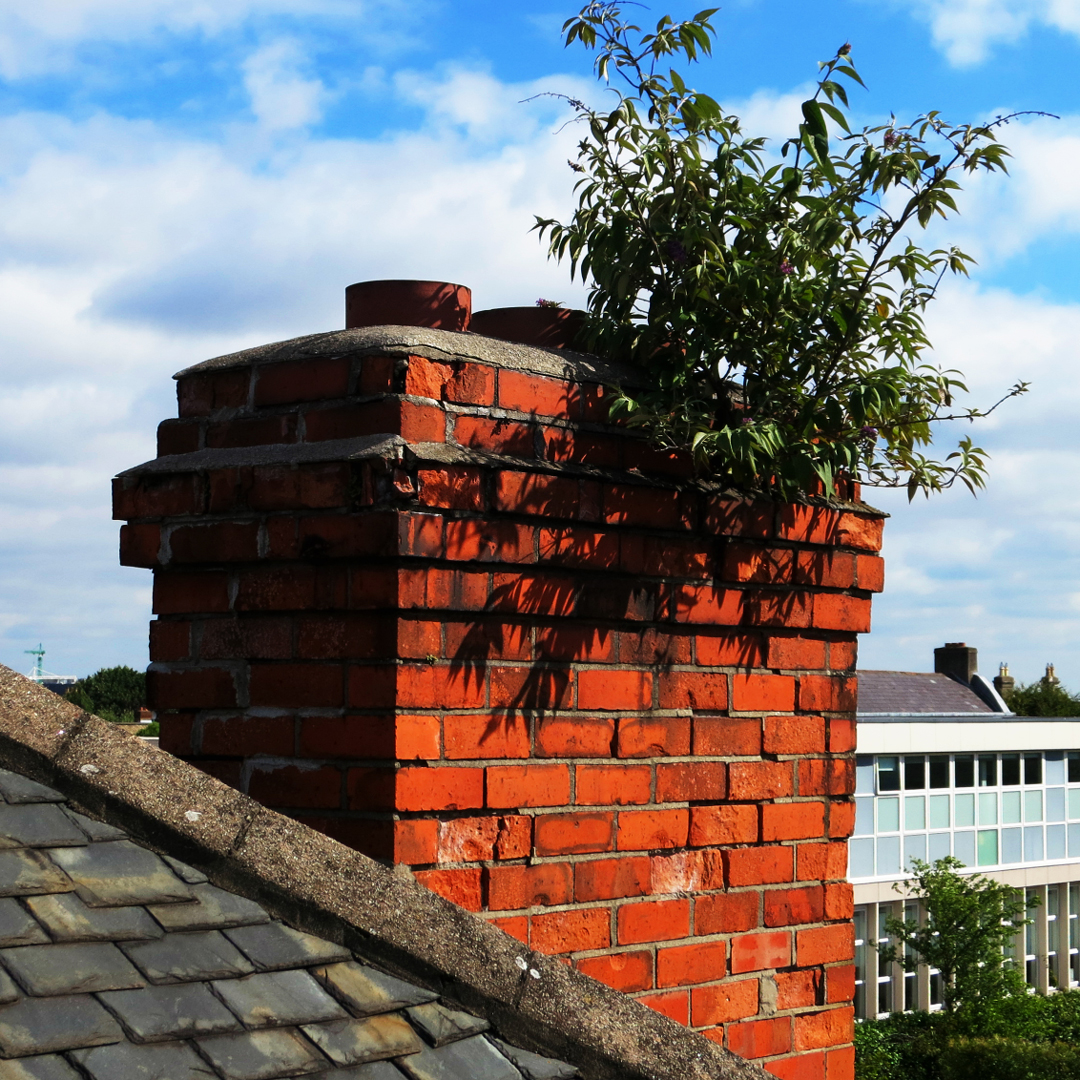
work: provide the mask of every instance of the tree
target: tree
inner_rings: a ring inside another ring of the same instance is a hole
[[[879,955],[888,962],[901,962],[909,972],[924,964],[940,970],[943,1009],[951,1017],[963,1012],[967,1030],[977,1031],[986,1015],[1003,999],[1028,993],[1026,985],[1015,965],[1005,960],[1006,951],[1018,932],[1031,922],[1025,914],[1037,901],[1027,900],[1013,888],[981,875],[960,874],[963,863],[951,856],[929,864],[913,858],[913,874],[907,883],[894,885],[895,889],[921,901],[925,916],[924,921],[888,918],[885,930],[893,943],[879,947]]]
[[[1071,693],[1062,686],[1043,679],[1030,684],[1020,684],[1004,695],[1007,704],[1011,710],[1019,716],[1038,717],[1080,717],[1080,697]]]
[[[771,157],[763,138],[744,136],[738,117],[725,114],[714,99],[689,87],[668,58],[693,62],[711,53],[714,8],[679,23],[665,15],[650,34],[625,19],[619,3],[594,0],[563,25],[565,40],[597,51],[597,76],[622,80],[610,110],[567,99],[586,130],[573,161],[578,205],[569,223],[538,217],[535,226],[548,241],[550,253],[590,283],[587,346],[600,353],[628,357],[650,373],[648,390],[621,389],[612,411],[665,445],[691,450],[700,469],[728,482],[789,497],[821,485],[830,493],[838,475],[929,494],[961,481],[973,491],[984,484],[986,454],[965,436],[943,462],[924,455],[937,421],[981,417],[991,410],[957,407],[956,396],[967,390],[958,373],[924,362],[929,344],[922,317],[945,273],[966,273],[972,260],[956,247],[921,250],[911,235],[956,212],[957,174],[1005,170],[1008,153],[994,133],[1010,116],[985,125],[951,125],[936,112],[852,132],[846,87],[862,84],[847,44],[823,65],[815,96],[803,103],[799,130]],[[1025,391],[1019,382],[1001,400]]]
[[[67,699],[86,711],[115,722],[129,722],[135,719],[136,710],[144,705],[146,700],[146,675],[126,665],[101,669],[87,677],[76,682],[64,695]]]

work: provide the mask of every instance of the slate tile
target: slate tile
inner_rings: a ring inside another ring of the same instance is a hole
[[[26,903],[33,914],[49,932],[53,939],[60,941],[106,941],[139,940],[159,938],[165,933],[142,907],[96,908],[87,907],[74,892],[26,898]]]
[[[302,1027],[303,1032],[337,1065],[353,1065],[416,1053],[423,1049],[423,1044],[407,1021],[398,1014],[385,1014],[367,1019],[349,1019]]]
[[[352,1010],[362,1016],[394,1011],[412,1005],[419,1005],[437,999],[436,994],[362,964],[350,962],[315,968],[312,973],[334,994],[349,1005]]]
[[[278,1029],[247,1032],[242,1034],[210,1037],[198,1041],[198,1048],[228,1080],[269,1080],[280,1077],[294,1077],[326,1069],[327,1062],[298,1031]]]
[[[246,954],[259,970],[271,970],[331,963],[351,959],[352,954],[348,949],[325,940],[291,928],[280,922],[274,922],[267,925],[249,926],[227,931],[226,936]]]
[[[347,1018],[345,1010],[325,992],[306,971],[286,971],[251,975],[244,978],[214,982],[213,989],[248,1028],[255,1028],[300,1024]]]
[[[420,1053],[399,1059],[397,1066],[413,1080],[522,1080],[522,1074],[481,1035],[436,1048],[425,1047]]]
[[[84,848],[59,848],[50,850],[51,857],[76,883],[80,897],[90,906],[116,906],[187,901],[193,898],[191,888],[179,879],[157,855],[129,841],[92,843]]]
[[[64,811],[69,817],[91,841],[107,841],[128,839],[127,834],[120,829],[106,823],[98,821],[73,810],[69,807],[65,807]]]
[[[225,891],[209,884],[192,885],[195,902],[150,906],[149,911],[160,924],[168,930],[219,929],[268,922],[270,917],[260,905],[247,899]]]
[[[6,802],[14,804],[58,802],[65,802],[65,797],[55,790],[16,773],[0,769],[0,793]]]
[[[248,974],[253,970],[251,964],[219,931],[188,933],[171,933],[156,941],[122,945],[124,951],[136,966],[154,983],[190,982],[200,980],[219,979]]]
[[[241,1024],[210,991],[204,983],[190,983],[102,993],[99,998],[119,1019],[131,1037],[142,1043],[171,1038],[188,1038],[240,1030]]]
[[[87,993],[144,986],[145,981],[119,949],[112,943],[65,943],[17,947],[0,950],[0,960],[21,986],[34,996]]]
[[[464,1012],[450,1009],[436,1002],[408,1008],[406,1012],[410,1020],[436,1048],[446,1044],[478,1034],[487,1030],[490,1026],[487,1021]]]
[[[0,1080],[81,1080],[78,1074],[63,1058],[57,1055],[44,1055],[5,1061],[0,1059]]]
[[[120,1026],[91,995],[79,995],[59,998],[24,998],[11,1005],[0,1007],[0,1052],[6,1057],[21,1057],[118,1042],[124,1037]]]
[[[23,997],[23,993],[16,985],[7,972],[0,969],[0,1004],[7,1004],[18,1000]]]
[[[499,1051],[515,1065],[527,1080],[573,1080],[580,1075],[574,1066],[558,1060],[542,1056],[510,1045],[499,1039],[488,1037]]]
[[[88,841],[84,834],[57,804],[45,804],[13,805],[0,804],[0,847],[19,847],[84,846]]]
[[[164,855],[163,858],[178,876],[188,884],[202,884],[208,881],[206,875],[185,863],[168,855]]]
[[[18,901],[12,898],[2,898],[0,902],[0,947],[45,943],[49,940],[43,929]]]
[[[406,1080],[405,1075],[389,1061],[378,1061],[367,1064],[340,1069],[333,1069],[319,1076],[319,1080]]]
[[[75,888],[75,883],[43,853],[36,850],[21,849],[0,851],[0,896],[18,896],[70,891]],[[82,851],[87,849],[73,848],[59,850]]]
[[[77,1051],[70,1056],[95,1080],[207,1080],[211,1075],[206,1063],[185,1043],[137,1045],[122,1043],[93,1049]]]

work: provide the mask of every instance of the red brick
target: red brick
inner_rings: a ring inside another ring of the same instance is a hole
[[[492,918],[488,920],[492,925],[497,927],[528,946],[529,941],[529,918],[525,916],[512,916],[514,917]]]
[[[845,879],[847,870],[847,843],[810,843],[797,845],[797,880],[823,881]]]
[[[845,796],[853,793],[855,781],[855,762],[851,757],[822,759],[818,758],[804,759],[798,763],[799,789],[800,795],[834,795]]]
[[[510,563],[530,563],[534,561],[534,537],[532,528],[506,521],[490,522],[471,520],[448,520],[445,525],[446,557],[451,560]]]
[[[650,891],[650,862],[647,857],[631,857],[595,860],[577,863],[575,867],[575,901],[584,902],[647,895]]]
[[[682,850],[671,854],[659,854],[651,856],[652,872],[652,894],[679,893],[695,893],[723,888],[723,862],[721,852],[717,850],[697,851]]]
[[[160,614],[216,613],[229,611],[229,576],[220,572],[185,572],[163,571],[154,575],[153,590],[153,613]]]
[[[831,966],[825,970],[826,984],[826,1001],[830,1004],[851,1004],[855,995],[857,970],[855,964]]]
[[[157,524],[122,524],[120,531],[120,565],[147,568],[154,568],[162,565],[160,557],[161,541],[161,530]]]
[[[790,670],[795,669],[818,670],[826,667],[826,642],[796,635],[781,637],[773,636],[768,639],[768,667],[773,668]]]
[[[716,806],[698,806],[690,808],[689,844],[696,847],[718,845],[757,843],[759,839],[759,816],[758,807],[754,805],[725,804]]]
[[[679,491],[626,485],[604,485],[604,519],[607,524],[669,529],[692,528],[693,518],[689,502]]]
[[[832,640],[829,647],[829,668],[836,671],[853,672],[857,662],[858,642],[853,633],[845,636],[844,640]]]
[[[439,722],[436,716],[412,716],[397,714],[394,724],[394,757],[399,761],[418,760],[436,760],[439,756]]]
[[[758,756],[762,749],[762,720],[755,718],[742,718],[695,716],[693,722],[693,754],[705,756]]]
[[[533,915],[531,925],[531,943],[533,949],[550,955],[606,948],[610,947],[610,915],[607,908],[569,910]]]
[[[795,1039],[795,1049],[806,1050],[825,1048],[851,1042],[853,1038],[854,1024],[854,1010],[850,1006],[833,1009],[823,1010],[800,1016],[794,1017]]]
[[[276,415],[220,420],[207,424],[205,438],[207,448],[247,447],[283,443],[292,443],[296,442],[297,418],[295,414]]]
[[[428,864],[438,861],[438,842],[439,822],[429,819],[413,819],[394,822],[394,843],[393,860],[395,864],[402,863],[406,865]]]
[[[427,506],[481,512],[484,508],[483,494],[481,488],[481,475],[479,469],[444,465],[437,469],[418,471],[420,504]]]
[[[294,740],[295,722],[291,716],[265,717],[233,717],[223,718],[205,718],[199,752],[209,756],[235,756],[264,755],[278,757],[292,757],[295,751]]]
[[[509,910],[525,908],[537,905],[552,906],[570,903],[573,897],[573,867],[568,863],[541,863],[534,865],[495,866],[486,870],[488,894],[487,907],[491,910]]]
[[[248,794],[257,801],[273,807],[338,809],[341,805],[341,770],[330,766],[318,767],[306,767],[302,765],[291,765],[279,766],[256,762],[248,786]]]
[[[402,658],[413,659],[425,659],[430,656],[439,656],[442,652],[442,622],[427,620],[406,618],[396,620],[396,639],[397,655]]]
[[[719,673],[683,672],[664,672],[659,679],[660,693],[659,697],[660,709],[724,710],[728,705],[727,675]]]
[[[791,934],[785,930],[766,933],[748,934],[732,939],[730,950],[730,969],[732,974],[739,974],[751,971],[788,967],[791,963]]]
[[[656,802],[661,803],[668,802],[721,801],[726,798],[727,786],[727,766],[721,762],[681,762],[657,765]]]
[[[427,558],[439,558],[443,556],[444,534],[444,518],[438,515],[412,512],[398,514],[398,538],[397,549],[399,554]]]
[[[173,517],[204,513],[204,490],[201,478],[197,474],[186,473],[182,474],[149,474],[138,477],[117,477],[112,481],[113,505],[113,518],[120,520],[147,517]]]
[[[158,457],[194,452],[200,448],[201,425],[196,421],[180,420],[167,420],[158,425],[156,443]]]
[[[477,912],[482,911],[481,873],[480,869],[444,869],[417,871],[415,877],[418,882],[447,899],[470,911]]]
[[[695,934],[702,935],[737,932],[756,929],[759,925],[760,892],[756,891],[730,892],[698,897],[695,908]]]
[[[811,1007],[818,1003],[822,979],[820,970],[815,969],[776,973],[775,978],[778,992],[776,1007],[781,1010]]]
[[[729,850],[724,853],[726,872],[729,887],[735,887],[788,882],[793,880],[793,848],[780,846],[761,847]]]
[[[438,856],[436,862],[467,862],[528,857],[531,850],[531,818],[521,815],[505,815],[468,818],[454,818],[438,822]]]
[[[807,628],[811,626],[813,595],[810,591],[781,591],[747,589],[743,594],[744,624],[761,627],[793,629]]]
[[[314,716],[304,718],[300,723],[299,756],[315,758],[390,758],[395,756],[395,722],[390,716]],[[434,737],[434,754],[428,757],[438,757],[438,731],[436,718]]]
[[[856,750],[856,734],[855,719],[829,718],[828,725],[828,752],[833,753],[842,753]]]
[[[753,537],[761,539],[768,539],[772,534],[773,506],[766,503],[749,500],[736,500],[712,495],[707,501],[706,527],[710,533]]]
[[[276,664],[251,664],[250,669],[250,701],[252,706],[291,707],[299,708],[332,707],[343,705],[344,697],[343,667],[339,664],[319,663],[280,663]]]
[[[161,733],[159,741],[159,748],[167,752],[180,756],[186,756],[193,752],[193,739],[195,715],[192,713],[179,715],[175,714],[170,715],[159,712],[158,717]]]
[[[691,989],[691,1023],[696,1027],[727,1023],[757,1014],[759,1010],[759,988],[757,979],[748,979],[711,986],[701,986]]]
[[[619,663],[649,666],[658,665],[689,664],[693,662],[692,647],[693,637],[679,628],[674,628],[672,633],[655,628],[623,629],[619,635]]]
[[[204,416],[223,408],[235,408],[247,405],[250,371],[245,369],[190,375],[176,381],[179,416]]]
[[[852,922],[839,924],[798,931],[796,943],[796,963],[802,967],[852,960],[854,956],[854,930]]]
[[[799,707],[806,710],[852,712],[856,709],[857,691],[857,679],[853,677],[820,675],[804,675],[800,677],[799,696]]]
[[[884,560],[877,556],[865,555],[859,555],[856,560],[857,564],[857,582],[860,589],[873,592],[881,592],[884,588]]]
[[[578,672],[578,709],[603,711],[648,709],[652,708],[653,694],[652,676],[649,672],[605,669],[586,669]]]
[[[422,397],[435,400],[442,400],[444,384],[451,378],[451,368],[449,364],[431,360],[418,356],[410,356],[407,361],[404,390],[407,395]]]
[[[443,722],[444,753],[447,759],[529,758],[530,746],[528,723],[523,717],[506,715],[502,716],[484,715],[473,716],[457,715],[447,715]]]
[[[763,747],[766,754],[785,755],[823,753],[825,749],[825,720],[820,717],[806,716],[766,717],[764,721],[764,736]]]
[[[781,1080],[826,1080],[825,1053],[816,1052],[778,1059],[762,1064],[766,1071]],[[851,1071],[847,1076],[837,1076],[834,1080],[854,1080],[854,1075]]]
[[[443,400],[461,404],[469,404],[483,406],[490,406],[494,404],[496,375],[493,367],[470,362],[453,361],[451,365],[454,374],[442,387]]]
[[[829,821],[828,834],[831,839],[844,839],[850,836],[854,830],[855,810],[854,801],[838,802],[834,801],[829,804]]]
[[[791,580],[795,552],[791,549],[781,549],[749,544],[742,542],[729,543],[724,553],[722,579],[726,581],[780,584]]]
[[[824,899],[824,890],[820,885],[795,889],[769,890],[764,891],[764,926],[775,927],[819,922],[823,919]]]
[[[150,658],[152,662],[172,662],[188,660],[191,655],[190,641],[192,624],[187,621],[164,621],[157,619],[151,621],[149,630],[150,638]]]
[[[454,426],[454,436],[460,446],[531,459],[535,456],[533,429],[531,425],[509,420],[493,420],[480,417],[458,416]]]
[[[395,804],[398,811],[441,810],[456,810],[483,807],[483,770],[478,768],[443,767],[439,768],[404,767],[396,773]]]
[[[791,711],[795,705],[795,679],[789,676],[771,675],[741,675],[737,674],[732,676],[732,708],[738,711]]]
[[[813,626],[818,629],[850,631],[860,633],[868,633],[871,628],[871,600],[840,594],[829,594],[821,593],[814,597]]]
[[[725,590],[712,586],[682,585],[675,590],[674,601],[674,615],[676,622],[720,626],[736,626],[740,624],[743,614],[743,592],[736,590]]]
[[[431,665],[403,664],[397,668],[397,707],[417,708],[474,709],[485,705],[485,686],[464,669]]]
[[[536,818],[534,829],[534,839],[537,856],[611,851],[614,847],[614,814],[610,812],[543,815]]]
[[[701,666],[729,666],[752,667],[764,666],[765,654],[761,640],[755,635],[713,634],[700,633],[696,637],[696,661]]]
[[[580,805],[623,805],[649,803],[651,794],[652,771],[648,765],[633,766],[623,765],[579,765],[576,769],[576,802]]]
[[[617,754],[620,758],[630,758],[674,756],[686,756],[690,751],[691,720],[687,717],[646,717],[621,717],[618,722]]]
[[[551,763],[514,766],[493,766],[486,769],[487,805],[496,808],[504,808],[566,805],[570,800],[570,774],[568,765]]]
[[[198,709],[215,708],[231,708],[238,704],[232,672],[224,669],[202,667],[196,670],[166,672],[153,670],[147,673],[147,705],[154,710],[192,708]]]
[[[702,941],[688,945],[661,949],[657,951],[656,986],[661,987],[691,985],[710,982],[723,978],[726,973],[726,944],[721,941]],[[753,1011],[742,1015],[751,1015],[757,1011],[757,995],[755,986]],[[699,1021],[695,1018],[694,1025],[718,1022],[714,1020]]]
[[[488,673],[489,695],[489,705],[493,710],[500,709],[554,710],[568,707],[572,696],[572,673],[568,667],[557,667],[550,665],[532,665],[517,667],[491,667]]]
[[[685,990],[663,992],[641,995],[636,998],[637,1002],[654,1010],[683,1025],[689,1025],[689,992]]]
[[[536,653],[538,659],[601,663],[615,661],[615,634],[600,628],[571,626],[565,627],[537,628]]]
[[[297,620],[297,656],[302,659],[391,658],[395,656],[392,637],[392,628],[383,617],[375,617],[371,615],[353,616],[336,613],[332,615],[309,616]],[[291,640],[291,628],[286,620],[278,620],[282,628],[276,636],[280,644],[271,651],[252,643],[258,651],[252,652],[252,646],[246,646],[239,655],[254,658],[275,658]],[[241,624],[247,640],[251,640],[250,626],[270,625],[270,620],[248,620],[246,624]],[[288,657],[291,650],[286,648],[284,656]],[[217,624],[227,629],[228,623]]]
[[[787,1053],[791,1048],[791,1017],[777,1017],[771,1019],[750,1021],[728,1025],[726,1029],[726,1040],[728,1049],[743,1058],[751,1059]]]
[[[838,512],[827,508],[796,504],[786,504],[778,507],[776,526],[776,536],[782,539],[798,542],[827,545],[836,544],[840,517]]]
[[[762,840],[767,841],[817,838],[824,836],[824,804],[818,801],[807,802],[766,804],[762,809]]]
[[[619,815],[617,845],[619,850],[649,850],[684,847],[687,841],[689,822],[689,810],[684,809],[660,810],[621,811]]]
[[[623,992],[632,992],[653,988],[653,958],[649,950],[623,952],[607,955],[579,959],[575,965],[578,971],[605,984]]]
[[[494,508],[506,512],[541,515],[546,518],[577,518],[579,511],[579,485],[577,480],[552,475],[506,471],[499,471],[496,476]]]
[[[612,755],[615,731],[615,720],[611,718],[568,718],[552,717],[543,719],[538,724],[536,738],[536,752],[538,757],[607,757]]]
[[[829,920],[849,919],[853,917],[854,904],[853,899],[853,888],[848,882],[825,885],[825,900],[824,917]]]
[[[856,565],[855,556],[849,553],[832,550],[823,552],[800,551],[798,556],[794,578],[795,584],[835,588],[851,588],[855,583],[855,573]]]
[[[829,1050],[825,1052],[826,1065],[826,1073],[829,1080],[853,1080],[855,1073],[855,1048],[851,1045]]]
[[[840,517],[837,530],[839,542],[845,546],[876,552],[880,550],[884,520],[880,517],[870,517],[844,512]]]
[[[613,568],[619,561],[619,537],[611,532],[598,532],[589,528],[564,527],[560,528],[540,528],[538,540],[540,559],[565,566],[598,570]]]
[[[357,664],[349,666],[347,676],[348,681],[347,700],[348,705],[366,709],[381,708],[393,708],[397,705],[402,704],[399,678],[404,669],[387,664]]]
[[[577,414],[577,404],[580,392],[572,383],[526,374],[503,368],[499,374],[498,397],[499,407],[534,414],[568,418]]]
[[[350,357],[308,357],[301,361],[265,364],[256,368],[254,403],[257,407],[346,397],[349,387]]]
[[[625,904],[619,907],[617,913],[618,939],[620,944],[635,944],[676,939],[687,937],[690,931],[690,902],[686,899]]]
[[[793,762],[733,762],[728,765],[728,799],[735,800],[761,802],[765,800],[786,797],[793,794]]]

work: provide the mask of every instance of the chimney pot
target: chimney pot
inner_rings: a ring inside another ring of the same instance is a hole
[[[945,646],[934,649],[935,672],[946,675],[965,685],[970,685],[972,677],[977,671],[977,649],[968,646],[962,642],[945,643]]]

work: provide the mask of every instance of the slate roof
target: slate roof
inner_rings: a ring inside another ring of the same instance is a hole
[[[199,771],[79,710],[7,668],[0,669],[0,1080],[275,1080],[286,1077],[367,1080],[767,1080],[766,1072],[641,1004],[524,946],[495,927],[425,889],[403,868],[391,870],[311,829],[274,813]]]
[[[871,716],[924,714],[942,716],[970,715],[977,716],[999,715],[970,688],[943,674],[864,670],[858,672],[858,716]]]

